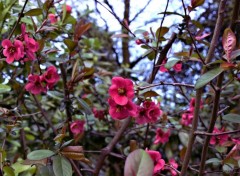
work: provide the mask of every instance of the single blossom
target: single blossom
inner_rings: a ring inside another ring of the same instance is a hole
[[[162,158],[161,160],[161,154],[159,152],[152,150],[150,150],[146,149],[146,151],[150,156],[152,159],[154,163],[154,174],[156,174],[162,170],[164,169],[165,162]]]
[[[45,89],[42,83],[39,75],[34,75],[30,74],[28,77],[28,82],[25,87],[25,89],[33,94],[40,94],[42,92],[46,92],[46,87]]]
[[[115,77],[113,78],[112,79],[112,84],[109,89],[109,94],[114,101],[119,105],[125,105],[131,100],[134,98],[134,91],[133,82],[129,79],[125,79],[121,77]]]
[[[123,105],[116,104],[116,103],[111,97],[110,99],[109,97],[108,102],[110,106],[109,109],[109,113],[112,118],[115,119],[121,120],[126,118],[130,116],[136,116],[137,111],[137,107],[133,102],[129,101],[128,100],[127,104]]]
[[[173,168],[177,169],[178,167],[178,165],[174,159],[173,158],[169,160],[169,166],[170,164]],[[174,169],[170,168],[170,173],[171,171],[172,176],[177,176],[178,174]]]
[[[84,127],[85,121],[83,120],[77,120],[73,122],[70,124],[70,129],[73,134],[76,135],[80,134],[84,132]]]
[[[149,123],[153,123],[156,122],[161,115],[162,111],[160,110],[159,106],[158,106],[153,102],[149,101],[145,101],[143,104],[143,106],[138,106],[138,115],[136,117],[136,122],[139,124]]]
[[[66,6],[66,11],[67,13],[71,13],[72,11],[72,7],[70,5],[66,5],[65,8]],[[64,6],[62,7],[63,9],[64,7]]]
[[[225,142],[228,141],[229,136],[226,134],[225,135],[213,136],[211,137],[210,142],[211,145],[220,145],[220,146],[224,145]],[[214,127],[213,133],[220,133],[225,132],[225,128],[220,129],[220,130],[216,127]]]
[[[192,111],[186,111],[186,112],[182,114],[181,123],[182,125],[187,126],[188,126],[192,123],[193,117],[194,116]]]
[[[171,132],[169,128],[166,132],[159,128],[158,127],[156,134],[154,142],[154,144],[159,144],[160,143],[164,144],[164,143],[168,142],[170,136],[170,132]]]
[[[51,24],[53,24],[57,22],[57,18],[55,14],[50,13],[49,15],[48,13],[48,19],[50,20]]]
[[[22,58],[24,55],[23,49],[23,45],[21,41],[17,40],[16,41],[15,39],[13,44],[9,39],[6,39],[2,41],[2,47],[4,48],[3,53],[3,54],[6,58],[6,62],[9,64],[13,62],[14,60],[18,60]]]
[[[43,82],[44,81],[45,81],[48,88],[51,89],[52,89],[54,85],[58,82],[60,78],[57,72],[57,71],[56,67],[52,66],[48,67],[47,71],[43,74],[41,78]]]

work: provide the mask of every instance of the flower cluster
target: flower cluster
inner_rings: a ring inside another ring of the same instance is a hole
[[[109,106],[110,104],[109,113],[112,118],[120,120],[124,119],[130,116],[136,116],[137,111],[137,107],[132,101],[132,100],[134,97],[134,90],[133,83],[131,80],[122,78],[123,77],[115,77],[113,78],[112,79],[112,84],[109,89],[109,93],[110,97],[108,100]]]
[[[49,15],[48,13],[48,18],[51,24],[55,24],[58,20],[58,15],[56,15],[52,13],[50,13]],[[69,14],[72,12],[72,7],[70,5],[66,5],[64,6],[62,6],[62,9],[63,11],[65,6],[66,9],[66,13]]]
[[[21,35],[16,38],[13,42],[8,39],[3,40],[2,43],[2,47],[4,48],[3,53],[3,54],[6,58],[6,62],[9,64],[10,64],[15,61],[23,60],[24,61],[35,60],[35,52],[37,52],[39,48],[39,44],[33,38],[29,37],[28,33],[26,32],[26,28],[25,24],[22,24],[21,27]]]
[[[83,120],[77,120],[73,122],[70,124],[70,129],[73,134],[76,135],[80,134],[84,132],[84,127],[85,121]]]
[[[161,73],[162,72],[168,72],[168,70],[169,69],[165,68],[165,64],[167,63],[167,59],[166,59],[164,60],[163,60],[162,64],[159,69]],[[173,66],[173,68],[176,72],[180,72],[182,69],[182,63],[179,62]]]
[[[99,110],[95,108],[92,109],[95,119],[96,118],[100,120],[103,120],[105,116],[105,110]]]
[[[154,102],[150,101],[145,101],[142,106],[138,106],[138,115],[136,117],[136,121],[138,124],[151,123],[156,122],[160,116],[161,116],[162,112],[159,107],[160,106],[157,106]]]
[[[195,104],[195,98],[192,98],[190,102],[189,109],[182,114],[181,124],[185,126],[187,126],[191,124],[193,119],[194,114],[193,116]],[[203,102],[201,101],[200,109],[201,108],[202,110],[203,106]]]
[[[49,89],[52,89],[55,84],[57,83],[60,78],[57,72],[57,71],[56,67],[52,66],[51,66],[49,67],[48,68],[46,72],[45,72],[41,75],[34,75],[30,74],[28,77],[28,82],[25,87],[25,89],[33,94],[40,94],[42,92],[46,92],[48,88]]]

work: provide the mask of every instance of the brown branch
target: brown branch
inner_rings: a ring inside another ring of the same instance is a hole
[[[106,147],[101,150],[101,153],[97,163],[94,171],[94,175],[98,176],[98,175],[107,156],[110,154],[114,147],[120,139],[124,132],[125,132],[131,121],[131,117],[128,117],[123,123],[121,127],[116,134],[112,140]],[[169,50],[174,42],[176,38],[176,34],[174,32],[172,36],[161,52],[157,62],[159,64],[161,64],[163,60],[166,56]],[[154,72],[155,73],[151,74],[148,80],[148,83],[152,83],[158,70],[158,69],[154,68],[153,70]],[[139,104],[141,103],[139,102],[138,102]]]
[[[70,162],[73,167],[73,169],[75,172],[77,176],[82,176],[82,175],[79,169],[78,168],[78,167],[75,162],[74,160],[70,159],[69,160]]]
[[[20,140],[22,148],[23,154],[23,159],[26,159],[27,157],[27,148],[26,139],[25,135],[26,137],[24,129],[22,127],[20,130]]]
[[[51,119],[50,121],[45,111],[42,107],[40,103],[36,97],[35,95],[32,95],[36,103],[38,108],[41,112],[41,113],[46,121],[47,121],[49,126],[50,126],[50,129],[51,127],[55,135],[57,135],[57,131],[51,121]]]
[[[185,155],[184,159],[180,176],[185,176],[187,171],[188,166],[192,151],[193,146],[195,139],[195,134],[194,134],[197,129],[198,123],[199,112],[200,108],[200,104],[203,88],[201,88],[196,91],[195,107],[194,110],[194,115],[192,123],[192,129],[190,133],[187,150]],[[209,50],[206,58],[205,63],[208,64],[214,56],[214,52],[217,45],[220,33],[224,18],[224,11],[226,3],[226,0],[221,0],[220,3],[219,7],[217,20],[213,35],[213,36]],[[202,73],[203,75],[206,71],[206,69],[203,69]]]
[[[240,132],[240,128],[239,130],[230,131],[219,133],[210,133],[201,131],[197,131],[196,130],[195,135],[199,135],[212,136],[218,136],[230,134],[235,134]]]
[[[130,64],[130,59],[129,42],[129,38],[127,37],[123,37],[122,40],[122,52],[123,60],[123,64]],[[130,0],[124,0],[124,12],[123,23],[127,26],[122,26],[122,33],[127,34],[128,34],[128,30],[126,30],[126,27],[128,27],[129,23],[130,9]],[[126,23],[128,24],[125,24]]]
[[[138,87],[137,90],[144,90],[145,89],[154,87],[162,85],[164,86],[165,85],[177,86],[181,86],[190,88],[194,88],[194,85],[187,84],[181,83],[173,83],[159,82],[161,83],[153,84],[152,84],[148,86]]]

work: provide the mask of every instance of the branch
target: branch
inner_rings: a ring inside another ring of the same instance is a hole
[[[129,22],[129,25],[142,13],[150,3],[152,0],[149,0],[143,8],[137,13],[135,15]]]
[[[195,135],[199,135],[212,136],[219,136],[223,135],[232,134],[239,133],[240,132],[240,128],[239,130],[230,131],[219,133],[210,133],[201,131],[197,131],[196,130]]]
[[[199,112],[200,108],[200,104],[203,88],[199,88],[201,89],[197,89],[196,94],[195,104],[194,111],[194,115],[192,123],[192,129],[190,133],[187,150],[185,155],[184,159],[180,176],[185,176],[187,171],[188,166],[192,151],[193,146],[195,139],[195,134],[194,134],[197,129],[198,123]],[[219,38],[221,27],[223,23],[224,19],[224,9],[226,4],[226,0],[221,0],[219,7],[218,14],[218,16],[215,28],[209,51],[208,52],[205,62],[207,64],[209,63],[214,56],[214,52]],[[206,69],[203,69],[202,73],[203,75],[206,71]]]
[[[148,88],[157,87],[155,86],[165,85],[178,86],[182,86],[190,88],[194,88],[194,85],[187,84],[181,83],[173,83],[159,82],[161,83],[153,84],[152,84],[148,86],[138,87],[137,90],[143,90]]]

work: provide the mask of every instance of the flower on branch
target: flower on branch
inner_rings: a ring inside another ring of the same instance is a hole
[[[109,97],[108,102],[110,106],[109,111],[110,116],[115,119],[121,120],[131,116],[134,117],[138,114],[136,114],[137,112],[137,107],[133,102],[129,101],[124,105],[120,105],[115,102],[111,97],[110,99]]]
[[[41,78],[42,78],[42,80],[46,82],[48,88],[51,89],[52,89],[54,85],[58,82],[60,78],[57,72],[57,71],[56,67],[52,66],[48,67],[47,71],[43,74]]]
[[[224,135],[212,136],[210,140],[210,144],[213,145],[218,145],[223,146],[224,144],[224,143],[228,141],[229,135],[225,134]],[[225,128],[224,127],[220,129],[219,129],[216,127],[214,127],[213,133],[220,133],[225,132]]]
[[[24,55],[23,48],[24,50],[23,44],[22,42],[18,40],[14,40],[14,43],[13,43],[8,39],[6,39],[2,41],[2,45],[4,49],[3,52],[3,54],[6,58],[6,62],[9,64],[13,62],[15,61],[13,60],[18,60],[22,58]]]
[[[161,116],[162,112],[159,107],[160,106],[157,106],[154,102],[150,101],[146,101],[144,102],[142,108],[140,105],[138,108],[138,115],[136,117],[136,122],[139,124],[149,123],[153,123],[157,121],[160,116]]]
[[[164,144],[164,143],[168,142],[170,135],[171,132],[169,128],[167,131],[163,131],[162,129],[158,128],[156,132],[155,141],[154,139],[154,144],[159,144],[160,143]]]
[[[77,120],[73,122],[70,124],[70,129],[73,134],[76,135],[80,134],[84,132],[84,127],[85,121],[83,120]]]
[[[39,75],[32,75],[31,73],[28,77],[28,82],[25,87],[25,89],[33,94],[40,94],[42,92],[46,92],[46,88],[43,85],[41,79]]]
[[[161,154],[159,152],[152,150],[150,150],[146,149],[146,151],[150,156],[152,159],[154,163],[154,174],[156,174],[160,171],[164,169],[165,162],[162,158]]]
[[[112,79],[112,84],[109,89],[109,94],[114,101],[119,105],[125,105],[129,102],[128,101],[133,99],[134,97],[134,91],[133,82],[129,79],[125,79],[121,77],[115,77],[113,78]]]

